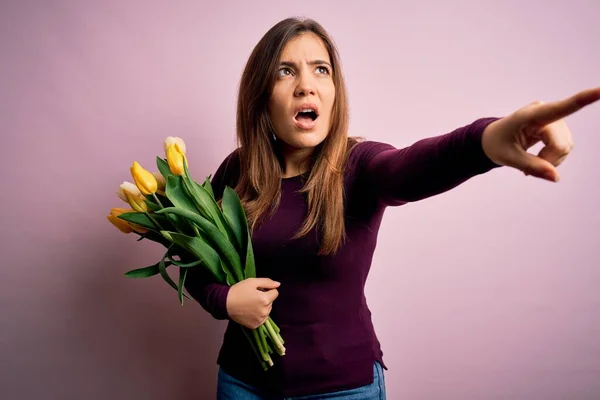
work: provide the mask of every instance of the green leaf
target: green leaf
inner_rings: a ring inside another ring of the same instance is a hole
[[[158,204],[154,202],[154,199],[152,195],[147,195],[143,197],[145,197],[145,201],[149,209],[153,211],[157,211],[158,210],[162,208],[158,205]]]
[[[180,269],[179,282],[178,297],[181,305],[183,305],[183,296],[184,294],[183,290],[188,270],[187,268],[183,268],[185,269]]]
[[[168,254],[168,258],[171,263],[181,268],[187,268],[195,266],[202,264],[202,260],[197,260],[192,262],[186,263],[174,259],[171,254]]]
[[[168,274],[166,270],[167,262],[165,262],[165,258],[166,258],[168,253],[173,249],[172,245],[167,251],[158,264],[159,273],[166,282],[177,291],[179,292],[179,288],[178,287]],[[189,299],[189,298],[184,292],[183,296],[184,296]]]
[[[169,207],[161,210],[157,213],[172,213],[184,217],[198,226],[207,236],[207,241],[213,245],[219,254],[227,262],[227,266],[230,267],[237,281],[243,280],[243,275],[240,258],[238,253],[227,237],[220,232],[216,227],[203,217],[197,213],[180,208],[174,207]]]
[[[172,223],[173,227],[177,227],[177,230],[182,233],[189,234],[193,234],[197,228],[184,218],[177,215],[171,214],[167,214],[166,216],[168,220]]]
[[[153,265],[128,271],[123,275],[133,278],[145,278],[153,276],[159,273],[159,268],[158,263]],[[171,263],[165,263],[166,268]]]
[[[156,230],[158,229],[152,220],[148,216],[146,213],[138,212],[127,212],[119,215],[118,218],[134,223],[148,229],[152,229]],[[165,229],[168,225],[168,220],[165,216],[154,214],[153,216],[160,225]]]
[[[237,192],[227,185],[224,190],[222,204],[225,217],[236,236],[238,243],[239,254],[245,254],[245,263],[244,274],[245,278],[256,277],[255,263],[251,238],[248,222],[243,206]]]
[[[256,277],[256,272],[255,261],[254,257],[253,248],[250,232],[248,232],[247,243],[246,259],[244,273],[245,278],[252,278]]]
[[[226,220],[233,233],[237,250],[241,254],[245,253],[245,249],[248,227],[245,213],[240,200],[236,192],[228,186],[226,186],[223,193],[222,204],[223,213]]]
[[[183,182],[199,213],[216,226],[223,234],[227,235],[230,240],[234,240],[234,234],[228,226],[219,206],[215,200],[213,195],[210,194],[204,186],[199,184],[193,180],[186,165],[184,164],[185,173],[183,177]]]
[[[209,175],[206,179],[203,185],[203,186],[208,193],[209,193],[213,200],[215,200],[214,192],[212,188],[212,185],[210,179],[211,179],[211,175]]]
[[[195,205],[192,199],[190,198],[183,185],[183,177],[175,175],[170,175],[167,179],[166,190],[166,194],[168,198],[174,206],[180,208],[191,211],[196,211]]]
[[[168,232],[168,236],[170,236],[175,244],[180,246],[200,259],[218,281],[222,283],[226,283],[226,274],[221,265],[221,260],[219,254],[209,245],[199,238],[185,235],[180,233]]]
[[[234,285],[236,282],[236,281],[232,274],[222,260],[221,261],[221,267],[224,272],[226,276],[225,283],[230,286]]]
[[[171,250],[172,246],[167,250],[167,252],[161,259],[158,264],[159,273],[166,282],[176,290],[178,289],[177,286],[174,281],[173,282],[166,270],[166,264],[165,260],[167,253]]]
[[[170,168],[166,160],[161,158],[157,156],[157,167],[159,171],[167,181],[168,177],[173,175],[170,170]]]
[[[139,235],[139,238],[135,241],[141,241],[146,238],[147,238],[148,233],[152,231],[148,231],[144,233],[142,233],[134,232]]]
[[[153,230],[149,230],[149,231],[142,235],[139,240],[143,239],[144,238],[161,244],[165,247],[168,248],[171,244],[172,243],[165,238],[158,232]]]

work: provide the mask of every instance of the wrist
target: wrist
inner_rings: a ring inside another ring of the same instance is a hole
[[[485,127],[481,139],[481,143],[482,149],[485,155],[490,161],[499,166],[503,165],[502,164],[497,156],[496,151],[498,144],[498,125],[501,124],[502,118],[492,122]]]

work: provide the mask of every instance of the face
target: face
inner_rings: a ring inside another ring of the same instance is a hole
[[[304,33],[289,41],[282,52],[275,85],[269,101],[269,113],[275,129],[277,138],[288,150],[309,150],[320,144],[326,137],[329,131],[331,123],[331,116],[335,95],[335,88],[332,76],[332,69],[329,55],[321,39],[313,33]]]

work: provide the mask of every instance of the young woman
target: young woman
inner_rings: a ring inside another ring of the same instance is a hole
[[[402,205],[444,192],[475,176],[501,166],[515,167],[528,175],[558,181],[556,167],[565,159],[573,145],[570,133],[562,118],[599,99],[600,89],[587,90],[565,100],[547,104],[535,102],[503,118],[482,118],[444,135],[428,138],[400,150],[381,142],[357,140],[348,136],[348,106],[345,87],[337,51],[323,27],[313,20],[285,19],[271,28],[259,42],[250,56],[241,80],[237,117],[237,135],[239,147],[223,161],[212,180],[216,196],[220,197],[226,185],[234,188],[241,197],[253,229],[252,237],[259,278],[246,280],[230,287],[216,283],[198,269],[192,269],[187,278],[187,290],[214,318],[230,320],[219,355],[218,399],[273,399],[277,398],[328,399],[385,399],[383,356],[365,299],[364,288],[376,243],[378,230],[386,207]],[[276,322],[286,342],[286,356],[275,358],[275,365],[264,372],[239,325],[256,329],[270,314]],[[536,157],[525,151],[541,139],[547,145]]]

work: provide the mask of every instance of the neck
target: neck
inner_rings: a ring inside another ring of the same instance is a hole
[[[311,156],[314,150],[313,148],[295,149],[291,149],[290,147],[282,149],[283,163],[283,173],[282,178],[288,178],[303,174],[310,169]]]

